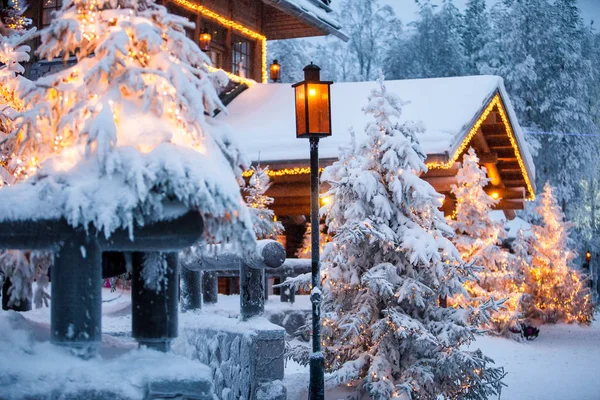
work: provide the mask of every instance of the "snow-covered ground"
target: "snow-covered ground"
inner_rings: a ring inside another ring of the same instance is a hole
[[[501,400],[600,400],[600,313],[590,328],[574,325],[543,325],[538,339],[527,342],[517,342],[508,339],[491,337],[481,337],[474,343],[508,372],[504,382],[509,386],[503,389]],[[130,293],[126,291],[119,291],[112,293],[107,289],[103,289],[103,332],[121,332],[130,330]],[[287,362],[284,381],[288,389],[288,400],[307,399],[308,369],[292,362]],[[204,312],[233,317],[239,316],[239,296],[219,296],[219,301],[216,305],[204,306]],[[309,296],[297,296],[295,304],[281,303],[278,296],[271,296],[266,305],[267,312],[293,309],[306,310],[310,308]],[[49,323],[49,308],[44,308],[22,314],[30,321],[36,324]],[[331,400],[344,399],[349,392],[349,388],[340,388],[331,383],[326,396]],[[7,353],[0,352],[0,372],[15,362],[6,358]],[[111,353],[113,343],[111,338],[105,336],[104,351]],[[0,311],[0,317],[7,316],[6,312]],[[111,354],[106,354],[106,359],[112,359]],[[35,357],[31,355],[31,366]],[[110,368],[110,360],[105,367]],[[2,359],[8,364],[2,365]],[[153,353],[139,354],[145,356]],[[42,365],[49,365],[45,361]]]
[[[526,342],[518,342],[508,339],[484,336],[478,339],[473,346],[480,348],[500,366],[504,366],[507,373],[505,380],[508,387],[504,388],[500,398],[505,400],[600,400],[600,321],[596,320],[589,328],[575,325],[541,325],[539,339]],[[307,399],[308,369],[292,362],[288,362],[284,381],[288,389],[288,400]],[[340,388],[332,385],[328,388],[326,397],[330,400],[344,399],[349,392],[347,388]],[[595,317],[600,320],[600,314]]]

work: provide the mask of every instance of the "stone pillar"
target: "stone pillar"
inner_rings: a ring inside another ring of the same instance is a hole
[[[242,263],[240,270],[240,312],[243,320],[247,320],[254,316],[262,315],[264,312],[264,302],[263,271],[259,269],[254,269]]]
[[[203,300],[204,304],[216,304],[218,300],[218,277],[217,272],[211,272],[205,271],[203,273],[202,280]]]
[[[161,351],[169,351],[171,340],[178,335],[178,309],[179,287],[178,253],[174,252],[165,253],[139,252],[134,252],[132,256],[133,271],[132,288],[132,336],[142,345]],[[155,287],[147,287],[144,277],[143,269],[145,264],[153,262],[165,264],[152,266],[158,269],[160,279],[152,283]]]
[[[202,279],[200,271],[191,271],[184,267],[181,267],[181,309],[183,313],[189,310],[201,309],[202,305]]]
[[[51,269],[51,341],[56,344],[69,347],[85,358],[94,356],[101,339],[101,294],[102,272],[101,263],[102,253],[95,238],[87,236],[85,232],[77,231],[71,239],[64,241],[55,257],[55,262]]]
[[[20,312],[29,311],[31,310],[31,301],[25,298],[19,299],[18,304],[16,303],[9,306],[9,300],[10,298],[9,291],[11,287],[11,283],[10,278],[6,277],[2,286],[2,310],[11,310]]]

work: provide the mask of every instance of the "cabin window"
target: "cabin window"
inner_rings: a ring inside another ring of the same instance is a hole
[[[252,51],[253,43],[247,39],[233,34],[232,39],[232,71],[237,75],[244,77],[252,77]]]
[[[49,25],[53,19],[53,12],[61,8],[62,4],[62,0],[43,0],[42,19],[42,27],[45,27]]]
[[[227,34],[227,30],[221,26],[207,21],[203,21],[200,31],[206,29],[210,32],[211,36],[211,44],[209,52],[207,54],[211,60],[212,64],[214,67],[223,69],[226,51],[226,46],[225,46]]]

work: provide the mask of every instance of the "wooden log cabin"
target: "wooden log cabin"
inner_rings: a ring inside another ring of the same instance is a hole
[[[516,211],[524,208],[525,202],[535,198],[535,168],[515,113],[500,76],[472,76],[468,77],[386,81],[387,89],[396,93],[405,101],[401,121],[421,121],[425,130],[419,139],[427,155],[426,163],[429,169],[423,176],[438,191],[446,196],[442,209],[447,215],[453,212],[455,201],[449,187],[454,184],[463,154],[471,147],[475,149],[491,180],[486,191],[500,200],[496,209],[503,210],[508,218],[513,219]],[[217,117],[230,125],[239,143],[254,162],[270,166],[272,185],[267,193],[275,199],[273,209],[286,228],[288,256],[293,256],[297,247],[301,242],[303,229],[299,226],[310,213],[309,162],[309,140],[296,139],[294,93],[289,84],[253,85],[229,104],[228,114]],[[331,164],[336,159],[340,147],[350,143],[349,129],[353,128],[359,141],[365,136],[364,128],[369,118],[361,111],[376,84],[372,82],[354,83],[335,83],[331,88],[331,110],[333,135],[320,141],[321,167]]]
[[[206,31],[211,36],[210,47],[207,51],[214,66],[236,76],[231,76],[238,84],[246,82],[244,78],[266,83],[268,63],[266,44],[268,40],[273,40],[330,35],[334,35],[344,40],[348,39],[333,16],[329,0],[157,0],[172,12],[185,17],[196,24],[195,30],[188,30],[189,37],[200,43],[200,35]],[[62,7],[62,0],[30,0],[26,15],[40,29],[49,25],[55,11]],[[33,64],[28,72],[29,78],[34,79],[62,68],[63,63],[59,60],[52,62],[34,60]]]

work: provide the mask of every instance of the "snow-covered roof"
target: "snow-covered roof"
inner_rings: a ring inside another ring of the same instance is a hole
[[[495,76],[470,76],[463,77],[386,81],[386,87],[408,103],[403,108],[401,120],[422,121],[426,132],[419,138],[428,155],[452,155],[460,146],[477,120],[495,95],[499,93],[509,118],[525,164],[531,178],[535,176],[534,164],[525,144],[523,133],[503,84],[503,78]],[[253,161],[261,160],[272,162],[309,159],[308,142],[296,139],[294,92],[289,84],[257,84],[242,93],[228,107],[228,112],[217,117],[229,123],[239,145]],[[335,83],[331,88],[331,111],[333,135],[320,141],[319,151],[321,158],[337,158],[340,147],[350,143],[349,129],[353,128],[359,141],[365,137],[364,129],[369,119],[362,110],[371,91],[375,86],[375,82],[353,82],[349,83]]]
[[[345,41],[349,40],[349,37],[341,31],[342,27],[340,23],[331,15],[333,11],[330,7],[320,0],[262,0],[266,3],[298,18],[305,21],[311,25],[315,26]]]

